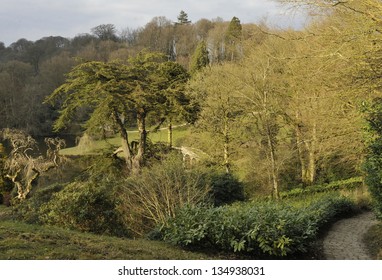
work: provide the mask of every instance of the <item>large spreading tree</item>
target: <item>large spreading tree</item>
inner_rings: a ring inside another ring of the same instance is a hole
[[[76,118],[76,114],[80,109],[88,113],[84,124],[85,132],[95,134],[111,128],[119,132],[122,139],[122,149],[128,173],[137,172],[144,163],[146,154],[147,133],[146,126],[146,120],[152,114],[171,112],[171,106],[175,106],[176,96],[184,94],[182,84],[186,83],[188,76],[185,70],[176,63],[167,61],[164,55],[157,53],[151,53],[143,51],[134,57],[130,58],[126,64],[119,62],[104,62],[94,61],[82,63],[72,69],[68,75],[65,83],[59,87],[47,98],[47,102],[56,102],[61,100],[61,108],[53,129],[57,131],[65,128]],[[129,141],[127,128],[137,126],[139,133],[138,148],[134,150]],[[188,101],[179,105],[188,106]]]

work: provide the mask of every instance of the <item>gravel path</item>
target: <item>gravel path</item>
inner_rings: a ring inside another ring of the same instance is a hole
[[[344,219],[337,222],[332,226],[324,240],[323,244],[325,257],[329,260],[369,260],[371,259],[367,252],[362,240],[365,234],[371,226],[377,223],[374,214],[371,212],[366,212],[351,218]]]

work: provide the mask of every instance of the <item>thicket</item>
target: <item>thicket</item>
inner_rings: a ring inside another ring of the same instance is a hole
[[[162,236],[165,241],[188,248],[209,249],[214,249],[241,254],[247,254],[257,257],[283,257],[298,256],[310,251],[321,230],[330,223],[343,216],[351,214],[355,211],[354,204],[350,199],[334,194],[319,199],[304,207],[295,207],[286,204],[270,202],[237,204],[237,205],[212,208],[204,206],[188,206],[180,209],[175,218],[171,218],[161,230]]]

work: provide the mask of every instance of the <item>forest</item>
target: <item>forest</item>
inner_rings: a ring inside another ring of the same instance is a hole
[[[279,0],[307,9],[312,17],[303,30],[273,28],[265,23],[242,24],[235,15],[231,21],[202,19],[192,23],[183,10],[175,21],[164,17],[155,17],[142,28],[119,30],[112,24],[103,24],[73,38],[45,37],[33,42],[22,38],[8,46],[0,42],[0,205],[0,232],[2,219],[34,226],[55,226],[63,229],[108,236],[160,241],[195,252],[217,250],[221,254],[232,254],[252,258],[295,258],[318,257],[316,243],[325,228],[340,218],[372,209],[378,218],[382,218],[382,126],[381,79],[382,3],[376,0],[356,1],[329,1]],[[69,258],[64,254],[53,258]],[[382,258],[382,249],[375,256]],[[118,255],[105,257],[127,258]],[[10,257],[0,254],[0,259]]]

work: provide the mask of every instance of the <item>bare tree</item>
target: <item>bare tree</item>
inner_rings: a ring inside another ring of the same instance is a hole
[[[6,140],[10,143],[11,151],[8,156],[5,163],[5,177],[12,181],[17,190],[17,197],[20,201],[25,200],[31,191],[34,184],[42,173],[59,166],[63,159],[59,154],[59,150],[65,146],[65,141],[58,138],[46,138],[45,141],[48,147],[47,153],[46,157],[32,155],[37,152],[38,149],[36,140],[19,129],[2,129],[1,133],[2,139]]]

